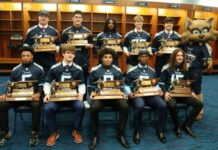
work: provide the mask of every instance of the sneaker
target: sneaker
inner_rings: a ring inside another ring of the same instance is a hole
[[[31,134],[29,141],[29,145],[32,147],[37,146],[39,142],[39,136],[37,132],[32,131]]]
[[[50,135],[47,141],[47,144],[46,145],[50,147],[51,146],[55,145],[56,141],[59,137],[59,133],[58,132],[54,132],[54,133]]]
[[[73,130],[72,132],[72,136],[74,140],[74,142],[78,144],[83,142],[83,138],[79,131],[77,130]]]
[[[5,145],[8,140],[12,137],[12,133],[13,132],[9,131],[5,134],[3,133],[1,138],[0,139],[0,146],[1,146]]]

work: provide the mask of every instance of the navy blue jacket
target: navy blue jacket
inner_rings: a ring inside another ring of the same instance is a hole
[[[79,65],[83,68],[88,68],[89,62],[89,49],[87,49],[83,46],[77,46],[76,49],[77,49],[76,56],[74,60],[75,63]],[[70,32],[79,33],[88,33],[91,34],[87,37],[88,43],[93,44],[93,39],[91,33],[92,32],[83,26],[79,27],[80,28],[77,28],[73,26],[66,28],[62,33],[62,38],[61,43],[67,43],[69,39],[69,34]]]
[[[144,66],[139,63],[139,64],[130,69],[127,73],[125,80],[125,85],[124,87],[126,96],[127,95],[129,95],[136,86],[136,82],[135,81],[139,79],[151,79],[156,77],[156,73],[155,73],[154,69],[146,65]]]
[[[83,72],[82,68],[78,65],[74,63],[68,66],[64,66],[63,63],[63,61],[52,66],[47,75],[45,79],[45,86],[47,86],[53,81],[60,82],[72,80],[80,80],[80,82],[78,86],[78,92],[83,95],[84,93],[85,95],[85,84],[84,79]],[[49,93],[44,90],[47,95]]]
[[[47,35],[52,36],[58,36],[58,31],[54,28],[51,26],[49,26],[43,30],[43,29],[38,26],[40,25],[36,25],[28,29],[27,33],[26,38],[24,41],[24,45],[34,46],[35,45],[34,36],[43,36]],[[39,53],[35,53],[34,57],[34,61],[40,65],[45,69],[49,69],[50,67],[56,63],[55,57],[55,53],[47,52],[37,52]],[[58,38],[55,42],[56,45],[60,45],[59,44]]]
[[[181,35],[179,34],[175,31],[172,31],[174,32],[170,35],[168,35],[165,31],[164,29],[163,31],[161,31],[157,33],[156,34],[153,41],[152,46],[152,51],[155,55],[156,52],[158,52],[159,48],[161,45],[161,40],[168,40],[166,39],[170,40],[168,39],[174,40],[181,41]],[[165,54],[161,56],[157,56],[156,58],[155,69],[156,67],[158,68],[162,68],[162,66],[164,66],[167,62],[170,56],[169,54]]]
[[[184,44],[183,43],[182,48],[185,52],[187,56],[186,57],[187,62],[189,67],[189,69],[203,69],[204,66],[203,65],[204,61],[206,61],[212,57],[210,55],[207,47],[206,44],[204,44],[201,46],[197,43],[195,44],[191,44],[193,45],[188,44]]]
[[[137,41],[135,42],[141,41],[145,41],[149,42],[150,40],[150,34],[143,30],[141,30],[143,31],[138,33],[134,30],[136,29],[132,30],[125,35],[124,40],[123,48],[127,48],[127,49],[130,53],[132,49],[131,46],[131,42]],[[137,65],[138,63],[138,56],[129,56],[127,59],[127,64],[129,64],[133,66]]]
[[[36,63],[33,63],[33,62],[29,64],[22,64],[22,63],[13,68],[12,73],[11,71],[10,81],[13,82],[23,81],[34,80],[38,80],[38,82],[34,87],[34,92],[37,93],[41,93],[42,89],[42,86],[44,82],[44,71],[42,67]]]
[[[121,69],[114,65],[113,64],[110,68],[106,68],[101,64],[100,64],[96,66],[91,68],[89,79],[89,87],[93,87],[93,85],[95,89],[92,88],[88,90],[93,91],[97,88],[96,85],[98,84],[92,84],[100,80],[102,81],[113,80],[122,80],[123,78],[122,74]]]
[[[97,39],[95,48],[97,49],[101,49],[103,46],[103,39],[122,39],[122,37],[119,33],[109,32],[102,32],[97,35]]]
[[[169,68],[169,65],[168,64],[164,66],[162,70],[160,80],[160,84],[159,82],[160,87],[164,93],[167,92],[169,92],[172,85],[173,81],[178,80],[185,79],[183,80],[187,79],[191,79],[190,78],[188,74],[188,72],[182,72],[180,66],[176,66],[174,71],[173,69],[172,72]]]
[[[51,83],[54,79],[56,82],[60,82],[70,80],[81,80],[81,83],[84,83],[83,71],[81,67],[78,65],[74,63],[73,62],[71,66],[68,67],[70,68],[64,67],[62,62],[61,62],[59,63],[58,63],[52,66],[48,73],[48,74],[45,79],[45,82]]]

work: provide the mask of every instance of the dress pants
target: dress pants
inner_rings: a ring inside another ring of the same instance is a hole
[[[118,131],[118,135],[119,133],[120,135],[124,134],[124,132],[126,125],[128,117],[128,105],[126,100],[93,100],[91,104],[90,113],[91,124],[91,128],[93,135],[98,135],[98,131],[99,125],[98,126],[99,120],[99,111],[101,111],[104,107],[108,107],[109,106],[113,108],[118,111],[119,111]]]
[[[150,96],[148,97],[138,97],[132,100],[132,103],[134,111],[134,126],[135,132],[140,132],[142,121],[143,112],[144,108],[145,105],[149,106],[157,110],[158,112],[158,118],[157,122],[156,127],[157,132],[162,133],[165,131],[165,126],[167,117],[168,109],[166,104],[164,100],[159,96]]]
[[[72,112],[73,114],[73,110],[75,112],[75,116],[73,124],[73,129],[79,129],[82,123],[82,120],[84,115],[84,111],[85,109],[83,101],[75,100],[76,101],[64,102],[50,102],[46,103],[44,109],[45,117],[47,124],[49,130],[51,134],[57,131],[56,118],[56,112],[62,107],[71,107],[73,109]]]

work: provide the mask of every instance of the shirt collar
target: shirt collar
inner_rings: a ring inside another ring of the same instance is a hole
[[[43,26],[40,24],[37,25],[41,28],[45,27],[43,28],[47,28],[48,26],[48,24],[44,26]]]
[[[146,65],[144,66],[139,63],[138,62],[138,67],[141,68],[146,68],[147,70],[148,66],[149,65]]]
[[[69,65],[70,67],[74,64],[73,63],[72,61],[70,64],[65,63],[67,62],[62,61],[63,67],[66,67],[64,66]]]
[[[140,29],[142,30],[137,30],[135,27],[134,32],[138,33],[136,32],[142,32],[144,30]]]
[[[169,31],[165,30],[166,35],[167,33],[171,33],[168,35],[172,35],[173,34],[173,30]]]

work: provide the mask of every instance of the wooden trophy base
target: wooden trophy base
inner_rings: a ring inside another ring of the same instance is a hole
[[[174,50],[179,49],[176,47],[166,47],[161,49],[156,53],[161,54],[172,54]]]
[[[66,43],[74,46],[85,46],[89,45],[88,41],[86,40],[73,40],[68,43]]]
[[[56,47],[53,43],[53,45],[38,45],[38,46],[34,48],[34,52],[56,52]]]
[[[93,97],[90,97],[90,99],[95,100],[122,100],[120,99],[124,100],[127,99],[125,96],[121,95],[97,95]]]
[[[33,101],[31,96],[29,97],[8,97],[7,96],[6,101],[11,101],[9,102],[16,101]]]
[[[139,97],[154,96],[160,95],[159,94],[159,89],[156,87],[140,87],[142,88],[138,88],[140,89],[134,93],[134,96]]]
[[[49,101],[54,102],[58,102],[69,101],[73,101],[77,100],[77,96],[69,96],[65,97],[51,97],[49,100]]]
[[[172,97],[192,97],[191,89],[189,88],[177,88],[175,89],[171,91],[170,90],[171,96]]]
[[[118,53],[122,53],[123,51],[121,47],[122,46],[105,46],[105,47],[113,49],[114,51]]]

